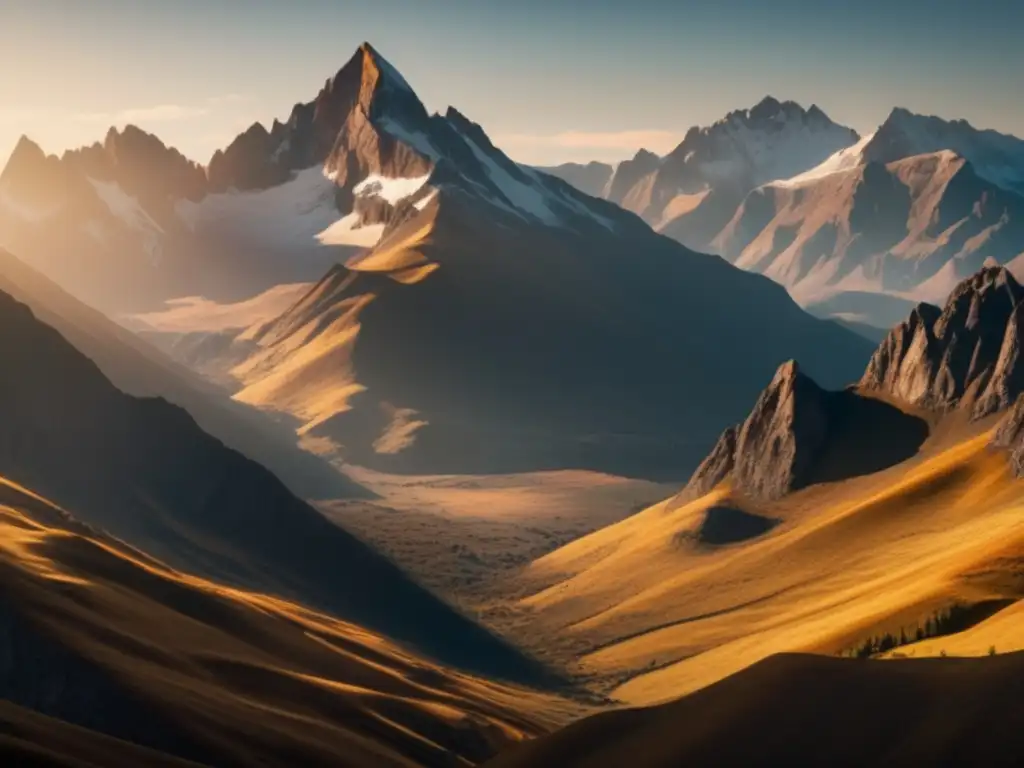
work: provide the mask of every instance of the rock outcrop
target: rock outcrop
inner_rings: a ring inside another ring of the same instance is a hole
[[[950,296],[943,310],[928,304],[918,304],[908,319],[893,329],[875,352],[859,385],[864,389],[881,392],[910,404],[941,411],[962,407],[969,409],[972,418],[981,418],[1009,407],[1024,388],[1024,365],[1020,358],[1023,289],[1006,268],[989,266],[959,284]]]
[[[690,498],[703,495],[727,477],[731,478],[736,489],[752,497],[768,500],[776,499],[807,484],[829,431],[829,393],[800,371],[794,360],[781,365],[771,382],[758,399],[750,415],[740,426],[726,429],[708,458],[697,468],[685,491]]]
[[[727,479],[737,494],[758,501],[772,501],[812,484],[837,481],[876,472],[904,461],[916,452],[929,434],[926,422],[879,399],[851,389],[832,391],[822,389],[791,360],[780,367],[744,422],[726,429],[679,497],[683,503],[704,495]]]

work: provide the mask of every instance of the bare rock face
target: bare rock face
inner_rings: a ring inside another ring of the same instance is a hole
[[[829,431],[829,394],[800,371],[794,360],[781,365],[771,382],[758,399],[750,415],[741,425],[726,430],[707,459],[700,465],[687,486],[686,495],[696,497],[705,493],[731,474],[736,489],[751,497],[767,500],[776,499],[807,484],[813,467]]]
[[[281,183],[294,171],[320,163],[340,186],[350,186],[374,172],[391,177],[417,177],[429,172],[432,163],[423,154],[379,128],[374,121],[394,121],[422,132],[430,119],[424,107],[399,73],[366,42],[335,76],[328,80],[313,101],[295,106],[287,122],[275,121],[269,132],[257,122],[224,150],[217,152],[209,163],[210,186],[213,191],[260,189]]]
[[[992,447],[1007,451],[1011,469],[1015,477],[1024,477],[1024,395],[1018,397],[1013,406],[1002,419],[993,436],[991,443]]]
[[[972,418],[980,418],[1007,408],[1024,389],[1024,369],[1020,357],[1023,288],[1005,268],[988,266],[957,286],[942,309],[926,304],[917,305],[908,319],[893,329],[875,352],[860,383],[861,388],[882,392],[911,404],[942,411],[960,407],[969,408]]]
[[[696,498],[704,495],[728,477],[735,467],[736,447],[738,427],[730,426],[721,435],[712,450],[695,471],[687,486],[685,493],[686,498]]]
[[[630,193],[644,177],[656,171],[662,161],[658,156],[645,149],[640,149],[631,160],[624,161],[616,167],[604,190],[604,197],[614,203],[622,205]]]

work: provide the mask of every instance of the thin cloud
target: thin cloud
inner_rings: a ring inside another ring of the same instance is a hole
[[[208,114],[209,110],[204,107],[194,107],[170,104],[164,104],[147,107],[126,109],[115,112],[104,112],[82,113],[75,116],[77,121],[107,124],[113,124],[143,122],[172,122],[190,119]]]
[[[644,148],[659,154],[667,153],[677,146],[683,137],[680,133],[664,130],[648,129],[607,132],[569,131],[552,134],[509,134],[498,137],[497,143],[511,149],[527,150],[536,149],[584,149],[629,152]]]
[[[129,108],[112,112],[81,113],[75,116],[76,121],[109,124],[133,123],[174,122],[189,120],[209,115],[213,111],[223,106],[245,102],[249,100],[245,95],[232,93],[207,98],[202,104],[194,105],[168,104]]]
[[[34,108],[6,107],[0,113],[0,124],[7,125],[19,125],[43,116],[43,112]]]

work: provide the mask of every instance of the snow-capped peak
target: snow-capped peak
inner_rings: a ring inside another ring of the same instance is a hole
[[[363,56],[376,66],[380,73],[384,84],[388,87],[399,88],[413,95],[414,91],[399,71],[368,42],[363,42],[359,49]]]
[[[832,154],[853,144],[859,138],[856,132],[832,122],[817,106],[808,111],[793,101],[780,102],[770,95],[751,108],[730,112],[726,117],[707,127],[689,129],[682,143],[664,160],[668,168],[688,169],[712,186],[724,181],[750,188],[772,181],[791,177],[821,163]]]
[[[772,185],[781,187],[798,186],[821,179],[828,176],[855,168],[863,162],[863,155],[865,147],[874,139],[874,133],[861,138],[858,142],[835,153],[820,164],[809,170],[787,179],[776,180]]]
[[[971,163],[978,175],[1009,190],[1024,191],[1024,140],[992,130],[976,129],[964,120],[948,121],[938,117],[922,115],[897,107],[890,114],[863,151],[864,161],[887,163],[908,157],[935,153],[946,150],[956,153]]]

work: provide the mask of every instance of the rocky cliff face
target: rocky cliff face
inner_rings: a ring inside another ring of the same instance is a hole
[[[726,430],[680,495],[682,503],[700,497],[726,480],[737,494],[756,501],[773,501],[809,485],[837,481],[882,470],[914,455],[928,435],[927,423],[890,404],[852,389],[829,391],[821,388],[791,360],[780,367],[744,422]]]
[[[957,286],[942,309],[928,304],[919,304],[908,319],[893,329],[875,352],[860,383],[862,388],[885,393],[908,403],[932,409],[945,410],[960,407],[969,408],[972,418],[980,418],[1009,407],[1024,388],[1024,366],[1020,358],[1021,324],[1024,317],[1020,304],[1024,290],[1005,267],[986,267]]]
[[[750,415],[741,425],[726,430],[708,457],[696,470],[686,489],[688,497],[697,497],[709,491],[727,477],[731,477],[734,487],[748,496],[769,500],[778,498],[805,485],[829,431],[829,394],[800,371],[794,360],[780,366],[771,382],[758,399]]]
[[[428,113],[400,74],[365,42],[335,76],[328,80],[312,102],[296,104],[286,122],[274,121],[270,131],[257,122],[224,150],[216,152],[209,164],[210,189],[216,192],[232,188],[242,190],[264,188],[284,182],[292,172],[321,163],[341,187],[350,187],[373,172],[391,178],[410,178],[424,175],[430,171],[430,162],[424,154],[379,128],[393,123],[420,129],[429,119]]]

